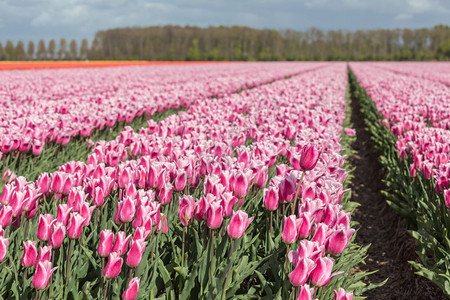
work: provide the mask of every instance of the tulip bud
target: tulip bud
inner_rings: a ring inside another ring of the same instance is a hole
[[[314,261],[308,258],[301,258],[298,262],[294,269],[289,276],[290,281],[292,285],[298,287],[306,283],[308,277],[313,269],[315,265]]]
[[[245,197],[247,195],[249,187],[249,179],[247,174],[246,174],[241,173],[237,175],[234,182],[233,191],[236,197],[241,198]]]
[[[172,197],[173,191],[173,185],[169,183],[165,183],[160,190],[158,194],[158,197],[159,201],[162,205],[166,205],[170,203]]]
[[[49,239],[49,243],[52,247],[56,249],[60,248],[63,243],[66,233],[66,228],[62,223],[58,222],[55,222],[51,227],[50,235]]]
[[[331,279],[335,276],[340,274],[344,272],[339,272],[332,274],[331,274],[334,263],[333,259],[329,257],[320,257],[316,262],[317,265],[311,273],[310,276],[311,283],[317,287],[321,287],[327,285]]]
[[[283,179],[279,185],[279,202],[282,203],[287,203],[293,200],[294,196],[296,192],[297,180],[294,175],[291,175]]]
[[[34,286],[37,290],[41,290],[46,288],[49,282],[50,278],[53,273],[57,268],[52,268],[52,263],[49,261],[40,261],[36,266],[36,270],[32,280],[33,287]]]
[[[146,244],[145,240],[141,239],[140,240],[132,241],[130,244],[130,249],[127,254],[126,263],[129,267],[134,268],[138,266],[142,258],[142,256],[145,251]]]
[[[7,205],[0,207],[0,226],[2,226],[2,228],[6,228],[7,226],[11,224],[12,218],[12,207]]]
[[[282,234],[282,238],[283,242],[287,244],[291,244],[295,242],[297,239],[297,235],[296,216],[292,215],[288,217],[284,216],[284,222]]]
[[[350,293],[346,293],[346,292],[343,288],[339,288],[339,290],[338,291],[334,290],[335,300],[352,300],[353,298],[353,293],[349,292]]]
[[[355,230],[354,229],[350,229],[340,228],[332,233],[329,238],[328,241],[327,246],[327,250],[330,254],[335,255],[337,255],[341,253],[347,246]]]
[[[138,290],[139,290],[140,278],[136,277],[135,277],[130,280],[130,281],[127,288],[122,295],[122,299],[125,300],[135,300],[137,296]]]
[[[26,241],[28,242],[23,242],[24,250],[23,255],[21,259],[21,263],[24,267],[28,268],[34,266],[36,261],[37,256],[36,241]]]
[[[307,145],[302,148],[300,160],[300,166],[302,170],[306,171],[311,170],[314,168],[318,161],[320,154],[320,152],[315,145]]]
[[[1,236],[0,237],[0,261],[1,263],[4,259],[6,255],[8,246],[9,244],[9,239],[5,238]]]
[[[50,261],[52,252],[51,254],[52,247],[50,246],[43,246],[45,247],[40,247],[39,254],[36,261],[36,265],[40,264],[39,263],[39,262],[46,261]]]
[[[114,244],[113,249],[112,251],[117,253],[121,256],[125,254],[127,251],[128,242],[131,237],[131,235],[130,235],[126,237],[126,233],[122,231],[121,231],[116,234],[116,238]]]
[[[36,233],[37,238],[42,241],[47,241],[50,235],[50,227],[53,221],[53,217],[50,213],[45,215],[40,215],[39,218],[38,225]]]
[[[195,202],[193,197],[188,195],[186,195],[181,198],[180,197],[180,202],[179,206],[178,215],[183,226],[187,226],[189,225],[194,214],[195,206]]]
[[[113,248],[113,245],[114,235],[112,231],[108,229],[106,229],[101,231],[99,244],[97,249],[97,253],[98,253],[100,257],[108,257],[111,252]]]
[[[185,188],[187,181],[187,175],[185,171],[179,171],[176,176],[174,185],[176,191],[181,191]]]
[[[67,231],[68,237],[71,239],[77,239],[81,236],[83,227],[83,224],[85,220],[80,214],[76,213],[72,213],[70,216]]]
[[[233,215],[227,228],[227,232],[231,239],[237,239],[243,236],[243,235],[254,218],[253,217],[249,218],[248,217],[247,213],[244,211],[240,210],[236,212],[233,212]]]
[[[108,261],[103,271],[103,276],[109,279],[117,277],[120,274],[123,262],[123,260],[119,255],[118,253],[114,252],[112,252],[109,256]]]
[[[278,188],[276,187],[272,187],[268,189],[264,189],[264,191],[263,204],[266,209],[270,211],[274,211],[277,210],[279,202],[278,197]]]
[[[122,203],[119,216],[121,222],[124,223],[128,223],[132,221],[135,215],[136,209],[135,203],[131,198],[127,197]]]
[[[223,209],[219,202],[218,201],[214,201],[214,202],[210,204],[207,214],[207,226],[211,229],[216,229],[220,227],[222,223],[223,219]]]
[[[299,295],[297,299],[298,300],[313,300],[314,290],[314,288],[309,288],[311,287],[307,284],[301,287]]]

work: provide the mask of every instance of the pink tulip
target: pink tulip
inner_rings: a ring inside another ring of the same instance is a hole
[[[143,253],[145,252],[146,244],[145,240],[141,239],[139,240],[131,241],[130,244],[130,249],[128,252],[126,259],[126,263],[129,267],[134,268],[138,266],[142,258]]]
[[[53,174],[51,180],[50,190],[55,193],[62,193],[63,189],[63,178],[61,174],[62,173],[57,172]]]
[[[130,280],[127,288],[122,295],[122,299],[125,300],[134,300],[136,299],[139,288],[140,282],[140,278],[136,277],[135,277]]]
[[[23,242],[24,251],[21,259],[21,263],[24,267],[28,268],[34,266],[36,261],[37,255],[36,241],[26,241],[28,242]]]
[[[268,189],[264,189],[264,191],[263,204],[266,209],[270,211],[274,211],[278,209],[279,200],[278,199],[278,188],[276,187],[272,187]]]
[[[444,191],[444,194],[445,204],[447,208],[450,208],[450,189],[448,189]]]
[[[104,202],[105,196],[105,194],[102,188],[100,187],[96,187],[94,191],[94,195],[93,199],[92,204],[98,207],[102,206]]]
[[[317,260],[316,263],[317,264],[313,271],[312,271],[310,275],[310,279],[312,284],[318,287],[321,287],[327,285],[334,276],[344,273],[342,272],[338,272],[331,274],[333,268],[334,262],[333,258],[327,257],[322,257]]]
[[[100,239],[99,244],[97,249],[97,253],[98,253],[100,257],[108,257],[111,252],[113,248],[114,235],[112,231],[108,229],[107,229],[100,231]]]
[[[70,213],[73,209],[73,207],[70,207],[66,204],[59,204],[57,208],[57,221],[61,223],[66,226],[68,225],[69,215]]]
[[[354,229],[349,229],[341,228],[339,229],[334,231],[330,236],[328,240],[327,246],[327,250],[330,254],[335,255],[342,253],[342,252],[347,246],[352,236],[355,231]]]
[[[4,205],[8,205],[12,196],[12,194],[14,190],[13,186],[9,184],[5,184],[7,185],[4,185],[3,190],[0,196],[0,204]]]
[[[169,183],[165,183],[167,184],[164,184],[160,191],[159,190],[158,197],[159,201],[162,205],[166,205],[170,203],[172,197],[173,191],[173,185]]]
[[[6,228],[11,223],[12,219],[12,207],[7,205],[0,207],[0,226],[3,226],[1,227]]]
[[[295,176],[291,175],[286,177],[286,178],[282,180],[279,186],[279,199],[280,203],[288,203],[293,200],[296,190],[297,184],[297,180]]]
[[[135,215],[136,211],[136,207],[135,203],[131,198],[127,197],[122,203],[122,204],[119,215],[120,221],[123,223],[128,223],[132,221]]]
[[[240,210],[236,212],[233,212],[233,215],[227,228],[227,232],[231,239],[237,239],[243,236],[243,235],[254,218],[253,217],[249,218],[248,217],[247,213],[244,211]]]
[[[36,233],[37,238],[42,241],[47,241],[50,235],[50,227],[52,224],[53,220],[53,216],[51,214],[48,214],[44,215],[40,215],[39,218],[38,225]]]
[[[56,249],[60,248],[64,241],[64,240],[66,233],[66,228],[63,224],[59,222],[55,222],[51,227],[50,235],[49,239],[49,243],[52,247],[52,248]]]
[[[314,169],[314,168],[318,161],[320,154],[320,150],[314,145],[307,145],[302,148],[300,160],[300,166],[302,170],[306,171]]]
[[[187,181],[187,175],[185,171],[179,171],[176,176],[174,186],[176,191],[181,191],[185,188]]]
[[[284,222],[282,234],[282,241],[287,244],[291,244],[294,243],[297,239],[297,235],[296,216],[292,215],[288,217],[284,216]]]
[[[128,242],[132,235],[126,236],[126,233],[122,231],[121,231],[116,234],[116,238],[114,243],[112,251],[117,253],[121,256],[122,256],[127,252]]]
[[[81,236],[83,228],[83,224],[85,220],[80,214],[76,213],[71,213],[68,224],[67,233],[68,237],[71,239],[77,239]]]
[[[108,261],[103,271],[103,276],[109,279],[117,277],[120,274],[123,263],[123,260],[118,253],[114,252],[112,252],[109,256]]]
[[[36,182],[36,186],[39,190],[40,193],[45,194],[49,191],[50,183],[50,178],[48,174],[49,173],[42,173],[38,178]]]
[[[294,270],[290,273],[289,277],[291,284],[297,287],[298,287],[306,283],[311,272],[314,269],[315,265],[314,261],[308,258],[301,258],[296,265]]]
[[[49,282],[50,278],[53,273],[57,268],[56,267],[52,269],[52,263],[49,261],[40,261],[36,266],[36,270],[34,275],[32,279],[32,283],[34,287],[38,290],[42,290],[46,288]]]
[[[1,263],[4,259],[6,255],[8,246],[9,244],[9,239],[5,238],[2,236],[0,236],[0,261]]]
[[[39,252],[39,254],[36,261],[36,265],[40,264],[38,263],[44,261],[49,261],[51,260],[51,256],[52,252],[51,253],[52,247],[50,246],[43,246],[45,247],[40,247]]]
[[[343,288],[339,288],[339,290],[338,291],[334,290],[335,300],[352,300],[353,298],[353,293],[349,292],[350,293],[346,293],[346,292]]]
[[[236,197],[241,198],[245,197],[247,195],[250,183],[248,174],[240,173],[236,176],[234,183],[233,190],[233,191]]]
[[[237,203],[238,199],[236,197],[235,198],[231,192],[225,192],[220,196],[221,200],[221,204],[223,208],[223,212],[224,218],[230,218],[233,212],[233,206]]]
[[[311,217],[311,213],[307,212],[303,212],[298,219],[299,220],[301,220],[298,227],[298,237],[303,239],[309,237],[312,231],[313,217]]]
[[[223,219],[223,209],[219,201],[215,201],[210,204],[207,214],[207,226],[211,229],[216,229],[220,227],[222,223]]]
[[[356,131],[354,129],[350,128],[344,128],[345,135],[346,134],[349,136],[354,136],[356,135]]]
[[[311,287],[307,284],[306,284],[302,286],[301,287],[300,292],[298,297],[297,300],[313,300],[314,290],[314,288],[309,288]]]
[[[195,210],[195,201],[193,197],[188,195],[186,195],[181,198],[180,197],[180,202],[179,206],[178,215],[183,226],[188,226],[190,223],[194,214]]]

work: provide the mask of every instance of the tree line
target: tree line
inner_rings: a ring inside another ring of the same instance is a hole
[[[315,28],[311,28],[305,31],[257,29],[239,26],[227,27],[222,26],[205,28],[189,26],[161,26],[122,28],[98,31],[89,46],[88,39],[83,39],[79,47],[76,39],[69,42],[62,37],[57,44],[53,38],[47,44],[42,38],[35,47],[34,41],[29,41],[26,48],[24,42],[18,41],[15,46],[12,41],[6,41],[4,47],[0,42],[0,60],[74,60],[78,59],[105,60],[163,60],[172,61],[195,60],[259,61],[274,60],[425,60],[450,59],[450,26],[439,25],[432,28],[410,29],[386,29],[350,31],[336,30],[325,31]]]

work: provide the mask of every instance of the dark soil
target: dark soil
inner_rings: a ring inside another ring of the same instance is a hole
[[[360,223],[359,230],[355,241],[361,245],[371,244],[366,261],[366,265],[359,266],[363,271],[379,271],[363,279],[367,283],[377,283],[389,278],[388,282],[382,287],[370,290],[365,295],[369,300],[374,299],[406,299],[410,300],[419,299],[431,299],[436,300],[447,299],[439,288],[425,278],[414,274],[414,269],[407,261],[419,261],[415,251],[415,244],[413,239],[408,235],[406,227],[402,220],[390,207],[386,202],[381,192],[385,187],[382,181],[383,177],[382,167],[378,160],[378,155],[370,138],[370,134],[365,131],[364,119],[360,112],[359,100],[352,98],[352,122],[357,134],[357,139],[351,147],[358,152],[350,157],[350,162],[355,168],[353,181],[351,186],[352,192],[352,200],[362,205],[353,214],[353,219]]]

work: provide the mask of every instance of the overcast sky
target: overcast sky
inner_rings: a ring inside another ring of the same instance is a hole
[[[65,37],[69,39],[74,38],[78,40],[85,37],[91,40],[97,30],[129,26],[167,25],[195,25],[204,27],[212,25],[244,25],[258,28],[291,29],[304,30],[313,26],[323,29],[342,29],[351,30],[360,29],[417,27],[431,27],[437,24],[450,24],[450,0],[221,0],[93,0],[0,0],[0,41],[5,42],[8,38],[14,41],[23,40],[33,40]]]

